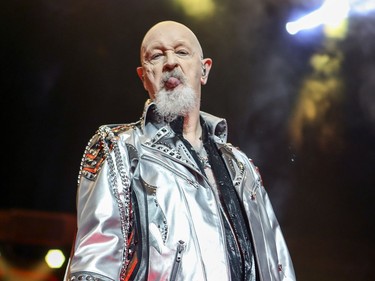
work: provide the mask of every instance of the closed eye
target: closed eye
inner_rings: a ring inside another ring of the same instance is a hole
[[[161,53],[156,53],[150,56],[150,60],[156,60],[163,56],[163,54]]]
[[[189,52],[185,50],[178,50],[177,49],[176,54],[180,56],[185,56],[189,55]]]

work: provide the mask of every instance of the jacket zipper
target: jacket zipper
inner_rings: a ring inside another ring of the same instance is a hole
[[[178,240],[177,251],[175,257],[174,262],[171,273],[170,280],[171,281],[175,281],[179,269],[181,265],[182,256],[185,249],[185,242],[181,240],[179,242]]]

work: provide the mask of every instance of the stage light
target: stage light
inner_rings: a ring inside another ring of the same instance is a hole
[[[209,16],[213,14],[215,10],[215,5],[213,0],[173,0],[175,4],[179,5],[184,11],[187,15],[197,18],[203,18]]]
[[[326,0],[320,8],[304,16],[297,20],[286,24],[286,29],[290,34],[294,35],[302,30],[314,28],[324,24],[324,25],[329,26],[338,26],[348,16],[350,8],[349,4],[349,0]]]
[[[58,249],[52,249],[50,250],[49,250],[45,257],[45,260],[47,264],[50,268],[61,268],[65,261],[65,257],[62,251]]]
[[[374,10],[375,10],[375,0],[350,0],[350,4],[351,10],[355,13],[365,14]]]

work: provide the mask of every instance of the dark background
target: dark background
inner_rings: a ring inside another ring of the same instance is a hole
[[[1,211],[23,210],[75,216],[76,181],[83,151],[90,137],[101,124],[133,122],[140,117],[147,95],[135,71],[139,63],[139,46],[145,32],[159,20],[173,19],[188,25],[200,39],[206,56],[214,60],[208,83],[203,89],[202,110],[227,118],[229,125],[229,141],[246,152],[259,168],[291,252],[298,280],[306,281],[339,280],[374,280],[374,238],[375,92],[375,13],[353,14],[349,17],[347,34],[341,38],[329,38],[321,27],[292,36],[285,31],[285,23],[317,8],[322,4],[322,0],[213,0],[215,12],[198,17],[189,14],[178,1],[114,0],[101,1],[73,0],[69,1],[15,0],[0,3],[2,152],[2,191],[0,197]],[[4,240],[0,249],[4,260],[8,255],[18,262],[15,266],[27,268],[37,246],[17,248],[17,241],[11,242]],[[15,281],[0,269],[0,278]]]

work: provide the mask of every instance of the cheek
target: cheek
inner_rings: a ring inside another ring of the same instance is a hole
[[[146,85],[150,88],[154,88],[153,89],[157,88],[159,83],[157,77],[158,76],[156,76],[152,73],[147,73],[145,77],[145,81]]]
[[[193,78],[196,82],[196,80],[200,80],[200,79],[202,75],[202,71],[201,67],[196,67],[196,65],[193,65],[189,67],[189,76]]]
[[[150,68],[146,68],[146,71],[145,76],[149,81],[153,81],[157,80],[159,75],[158,75],[157,71],[154,70],[156,69]]]
[[[155,93],[159,90],[160,86],[160,79],[158,74],[151,70],[146,70],[145,76],[144,79],[144,85],[146,89],[149,93],[152,99],[153,98],[154,98]]]
[[[192,83],[196,86],[197,85],[201,85],[201,81],[202,75],[200,68],[199,70],[195,70],[191,75],[191,76],[193,79]]]

